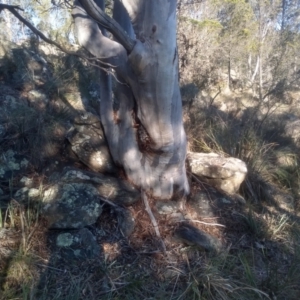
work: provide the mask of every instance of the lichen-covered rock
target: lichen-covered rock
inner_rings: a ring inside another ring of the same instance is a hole
[[[75,152],[78,157],[80,161],[87,165],[90,169],[96,172],[107,172],[111,173],[116,171],[115,166],[109,152],[105,137],[102,129],[100,119],[96,116],[90,113],[86,112],[75,118],[75,119],[73,128],[68,132],[67,138],[71,145],[71,149]]]
[[[78,231],[67,232],[61,233],[57,236],[56,241],[56,245],[59,249],[60,256],[62,256],[63,260],[67,260],[67,261],[71,260],[94,259],[98,258],[100,254],[100,247],[97,243],[95,236],[86,228],[83,228]]]
[[[237,192],[241,184],[244,180],[247,174],[247,169],[246,164],[242,161],[236,158],[230,157],[226,158],[214,153],[198,153],[188,152],[188,158],[192,173],[201,177],[205,181],[211,185],[230,194],[233,194]]]
[[[176,240],[185,243],[189,245],[195,245],[207,251],[216,252],[216,253],[220,251],[222,247],[222,245],[220,241],[216,238],[187,223],[182,223],[176,230],[174,234],[175,241]]]
[[[95,187],[87,183],[67,183],[63,184],[58,184],[49,188],[44,192],[43,201],[43,209],[42,211],[43,215],[48,222],[49,228],[60,228],[64,229],[69,228],[82,228],[88,225],[94,224],[102,211],[102,207],[100,203],[99,193]]]
[[[62,176],[60,176],[60,181],[69,182],[88,182],[93,184],[96,188],[100,196],[101,196],[119,204],[128,206],[133,204],[137,202],[140,198],[140,192],[127,182],[117,178],[109,176],[106,176],[92,172],[76,169],[65,168],[63,172]]]
[[[28,167],[29,163],[29,161],[23,156],[18,154],[11,150],[8,150],[0,156],[0,181],[7,180],[9,180],[12,176],[17,174],[24,170]]]

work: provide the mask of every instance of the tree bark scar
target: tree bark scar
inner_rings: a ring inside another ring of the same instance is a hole
[[[177,48],[175,48],[175,50],[172,64],[174,65],[175,60],[177,55]]]

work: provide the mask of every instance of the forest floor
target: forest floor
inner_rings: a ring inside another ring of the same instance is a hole
[[[12,149],[28,159],[32,167],[0,183],[1,192],[0,197],[0,299],[258,299],[300,299],[300,211],[299,198],[300,192],[299,145],[296,139],[286,132],[288,122],[300,121],[300,93],[289,93],[287,102],[271,98],[260,104],[250,91],[242,91],[222,93],[214,99],[212,93],[200,93],[190,101],[184,101],[185,120],[190,150],[201,152],[213,152],[242,159],[248,165],[248,176],[240,191],[247,203],[243,204],[233,201],[199,180],[191,179],[191,194],[187,200],[186,209],[193,213],[192,201],[199,194],[209,202],[209,216],[196,216],[193,225],[219,239],[224,246],[219,253],[207,252],[196,246],[184,244],[173,236],[178,224],[166,216],[156,215],[162,237],[166,246],[166,252],[162,251],[151,222],[141,201],[131,206],[130,210],[136,222],[134,232],[126,238],[119,229],[117,220],[111,207],[106,205],[99,221],[88,228],[95,236],[100,249],[99,258],[93,259],[66,261],[56,253],[55,242],[58,231],[48,229],[40,212],[40,203],[29,203],[25,208],[14,199],[14,192],[20,188],[20,179],[25,176],[35,184],[42,193],[50,173],[69,165],[85,168],[82,164],[71,159],[65,149],[65,135],[64,118],[73,113],[64,109],[56,110],[60,104],[53,98],[53,107],[49,113],[42,107],[27,104],[28,90],[24,87],[20,90],[0,82],[0,108],[1,112],[0,131],[0,157],[7,150]],[[16,101],[10,114],[7,108],[11,100]],[[6,130],[5,136],[1,137],[1,129]],[[221,199],[222,205],[214,205]]]

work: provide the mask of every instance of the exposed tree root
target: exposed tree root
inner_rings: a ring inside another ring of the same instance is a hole
[[[143,191],[142,189],[141,194],[145,207],[145,209],[149,216],[155,230],[156,235],[158,238],[161,244],[163,250],[166,255],[166,247],[164,242],[161,236],[159,229],[158,224],[153,214],[149,204],[147,196],[144,190]]]

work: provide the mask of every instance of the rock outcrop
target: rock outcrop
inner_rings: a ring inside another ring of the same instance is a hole
[[[102,213],[102,206],[108,203],[116,213],[120,230],[123,232],[124,236],[128,236],[132,233],[135,223],[130,211],[122,206],[131,205],[140,199],[140,192],[125,182],[116,178],[95,173],[66,167],[62,173],[58,173],[50,178],[52,185],[44,191],[43,200],[43,207],[42,214],[47,221],[50,228],[71,229],[79,229],[94,224]],[[25,187],[17,192],[20,199],[26,198],[31,190]]]
[[[223,191],[227,193],[232,194],[236,193],[239,189],[240,185],[244,180],[247,174],[247,169],[246,164],[242,161],[236,158],[230,157],[229,158],[223,157],[215,153],[200,153],[188,152],[188,159],[192,173],[198,176],[203,180],[214,187]]]

